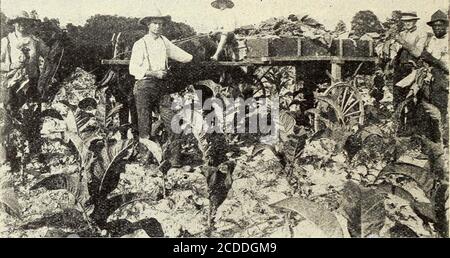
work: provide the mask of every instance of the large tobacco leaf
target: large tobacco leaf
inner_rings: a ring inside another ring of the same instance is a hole
[[[13,186],[7,181],[4,181],[0,182],[0,205],[3,210],[4,210],[10,215],[20,218],[22,214],[22,209],[20,205],[16,194],[15,193]]]
[[[382,169],[377,178],[378,179],[384,178],[390,175],[401,175],[409,178],[415,181],[422,190],[428,195],[429,197],[434,186],[434,183],[436,179],[435,175],[428,170],[418,166],[411,164],[398,162],[398,163],[391,164]]]
[[[330,237],[339,238],[344,237],[342,228],[338,221],[336,216],[330,211],[321,205],[300,197],[293,197],[281,201],[271,205],[272,207],[285,209],[290,210],[296,212],[309,221],[313,223],[325,234]]]
[[[104,199],[100,202],[95,205],[92,214],[89,216],[101,227],[105,227],[108,217],[112,215],[115,211],[129,204],[140,201],[157,201],[161,199],[163,195],[151,193],[130,193],[126,194],[116,195],[111,197],[107,199]]]
[[[88,183],[88,178],[84,177],[80,171],[79,173],[67,174],[69,173],[64,173],[52,175],[41,180],[31,187],[30,190],[35,190],[41,188],[49,190],[62,190],[62,189],[66,190],[74,196],[76,201],[83,205],[89,200]]]
[[[386,192],[375,189],[368,188],[364,188],[350,181],[349,180],[344,187],[343,193],[340,205],[342,210],[348,221],[349,231],[352,237],[376,237],[380,235],[380,231],[384,227],[387,214],[384,203],[388,195]]]
[[[121,173],[125,172],[125,167],[127,160],[132,156],[135,143],[133,140],[111,140],[107,141],[103,141],[101,146],[94,150],[94,160],[89,168],[92,178],[90,185],[90,190],[92,194],[100,196],[106,196],[116,188]]]

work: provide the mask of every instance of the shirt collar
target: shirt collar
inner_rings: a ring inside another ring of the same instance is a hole
[[[406,32],[411,33],[416,31],[417,30],[417,26],[412,27],[411,29],[407,30],[406,31]]]
[[[160,37],[155,38],[151,35],[147,33],[145,36],[147,39],[154,40],[162,39],[162,35],[158,36]]]
[[[448,42],[448,34],[447,34],[442,38],[437,38],[433,33],[432,39],[435,40],[443,40],[444,42]]]

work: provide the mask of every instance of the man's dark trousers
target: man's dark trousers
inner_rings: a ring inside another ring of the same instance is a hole
[[[137,80],[134,89],[135,100],[138,117],[138,129],[140,138],[150,139],[154,140],[151,134],[152,128],[152,112],[158,112],[160,115],[162,120],[170,142],[168,149],[170,152],[170,161],[173,166],[179,165],[179,162],[181,150],[181,135],[174,133],[171,128],[171,121],[175,113],[171,108],[171,104],[170,101],[165,101],[161,104],[161,100],[168,97],[169,85],[166,81],[154,78],[151,79]]]

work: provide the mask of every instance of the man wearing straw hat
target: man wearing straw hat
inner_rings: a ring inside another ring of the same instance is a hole
[[[14,30],[1,40],[1,60],[2,84],[2,90],[5,94],[3,101],[7,102],[6,105],[10,105],[13,110],[19,109],[27,100],[32,101],[39,101],[39,97],[38,81],[40,73],[39,66],[39,60],[47,56],[49,49],[43,41],[31,34],[31,28],[36,21],[35,17],[31,17],[27,12],[22,11],[18,14],[13,16],[7,23],[13,26]]]
[[[0,135],[2,148],[8,145],[3,141],[7,141],[10,134],[10,125],[12,122],[11,118],[18,116],[20,108],[27,103],[33,106],[38,113],[41,108],[41,95],[38,83],[40,72],[39,68],[40,58],[44,58],[48,55],[49,49],[42,40],[32,35],[31,29],[37,20],[26,12],[22,10],[7,21],[8,25],[12,25],[15,29],[5,37],[1,39],[0,69],[1,93],[1,108],[9,115],[1,115],[2,125],[0,131]],[[40,131],[36,129],[31,131],[27,138],[31,153],[38,154],[40,147]],[[11,148],[7,150],[0,150],[6,157],[3,156],[0,161],[7,160],[11,161],[15,156],[16,149]]]
[[[397,83],[401,81],[411,73],[415,68],[415,63],[417,66],[419,58],[405,48],[405,44],[411,45],[418,49],[423,50],[426,38],[426,34],[422,33],[417,30],[417,21],[420,19],[415,12],[403,12],[401,15],[401,20],[404,25],[404,30],[394,39],[402,46],[400,49],[394,61],[393,90],[393,103],[395,109],[405,100],[410,88],[402,88],[397,86]],[[399,128],[403,131],[405,124],[405,117],[403,113],[400,123],[403,127]],[[406,115],[411,122],[412,108],[410,105],[408,112]]]
[[[424,45],[426,37],[426,33],[422,33],[417,30],[417,21],[420,19],[415,12],[405,12],[401,14],[401,20],[404,25],[403,29],[395,39],[402,47],[399,51],[394,64],[394,85],[395,85],[411,73],[414,67],[412,61],[416,64],[418,56],[415,56],[409,51],[404,47],[405,43],[412,45],[419,49],[423,50]],[[394,100],[395,104],[400,104],[401,100],[403,100],[405,96],[402,97],[401,91],[402,90],[394,86],[398,91],[394,90]],[[399,102],[395,102],[396,98]],[[395,93],[396,91],[397,95]]]
[[[211,6],[219,11],[216,15],[217,21],[218,23],[216,28],[220,35],[219,43],[217,49],[215,53],[211,58],[213,60],[218,61],[223,53],[227,49],[227,45],[234,46],[232,45],[234,38],[234,32],[236,28],[236,20],[234,14],[229,11],[234,7],[234,3],[230,0],[216,0],[211,3]],[[231,55],[234,53],[230,53]]]
[[[167,95],[168,87],[172,86],[165,80],[169,71],[168,60],[169,58],[178,62],[187,63],[192,61],[193,57],[191,55],[175,45],[161,34],[163,25],[171,20],[171,16],[163,16],[158,8],[154,7],[151,11],[150,15],[140,19],[139,23],[148,28],[148,34],[136,42],[133,47],[129,67],[130,74],[134,76],[136,80],[133,92],[134,93],[137,113],[139,140],[146,145],[152,137],[151,133],[152,127],[152,112],[159,108],[161,97]],[[170,131],[170,125],[171,119],[169,114],[161,114],[165,126],[171,136],[175,135]],[[161,108],[161,113],[169,113],[169,110]],[[174,151],[178,154],[178,151]]]

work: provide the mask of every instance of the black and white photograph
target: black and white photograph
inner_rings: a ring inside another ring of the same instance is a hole
[[[159,238],[180,240],[169,250],[174,253],[238,252],[275,253],[281,249],[269,239],[306,238],[448,238],[449,130],[448,111],[449,77],[449,0],[65,0],[1,0],[0,5],[0,141],[0,238]],[[215,246],[188,245],[187,239],[228,239],[228,243]],[[232,243],[232,239],[246,239],[247,243]]]

